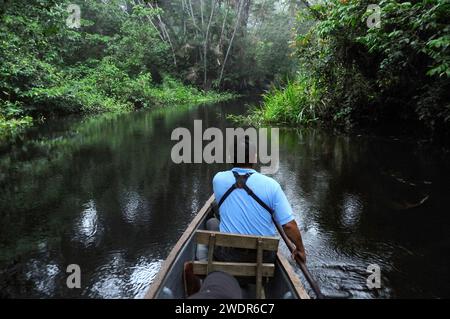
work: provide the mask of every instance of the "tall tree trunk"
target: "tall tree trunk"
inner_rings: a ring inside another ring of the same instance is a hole
[[[246,27],[248,22],[250,10],[251,2],[251,0],[242,0],[244,1],[243,6],[243,10],[242,14],[241,25],[242,29],[240,30],[245,30]]]
[[[200,0],[200,6],[201,16],[201,20],[202,30],[204,27],[204,20],[203,9],[204,3],[203,5],[203,0]]]
[[[230,50],[234,40],[235,35],[239,25],[240,18],[242,6],[242,2],[239,2],[238,7],[238,12],[234,29],[226,54],[224,60],[221,70],[218,83],[218,86],[219,88],[222,80],[224,70],[228,57]]]
[[[185,37],[186,33],[186,21],[185,16],[186,10],[185,12],[186,5],[185,0],[182,0],[181,3],[182,9],[182,13],[183,29],[183,37]]]
[[[153,27],[156,31],[157,31],[158,35],[163,42],[165,42],[165,38],[164,37],[161,33],[161,32],[156,26],[153,22],[151,18],[148,16],[146,16],[146,17],[148,21]],[[135,0],[135,4],[145,6],[145,4],[140,0]]]
[[[192,5],[192,1],[190,0],[189,1],[189,6],[188,10],[190,7],[190,12],[193,23],[194,26],[197,31],[198,27],[196,23],[193,9]]]
[[[159,25],[163,35],[167,40],[171,48],[172,55],[175,67],[177,66],[177,62],[175,52],[174,47],[169,34],[165,25],[160,15],[158,13],[156,16],[159,22]],[[150,8],[155,9],[151,3],[149,2],[147,3]],[[157,10],[158,8],[159,10],[158,4],[155,4]]]
[[[221,33],[219,39],[219,47],[221,47],[222,43],[223,36],[226,23],[226,21],[229,9],[229,5],[227,4],[226,3],[226,7],[227,5],[225,15],[223,22],[221,30]]]
[[[211,7],[211,11],[205,37],[204,44],[204,85],[203,83],[204,90],[207,90],[207,52],[208,42],[209,32],[212,20],[214,14],[215,6],[216,5],[215,0],[212,0]]]

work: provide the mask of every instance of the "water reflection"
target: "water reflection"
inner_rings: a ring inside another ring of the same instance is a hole
[[[81,214],[79,222],[76,225],[76,234],[74,239],[80,241],[83,245],[87,247],[95,243],[96,239],[101,236],[101,230],[99,230],[97,211],[93,200],[91,200],[82,206],[86,207]]]
[[[35,283],[34,288],[37,292],[43,296],[49,297],[53,296],[57,288],[57,277],[60,272],[60,269],[58,265],[53,263],[47,263],[42,260],[37,260],[33,259],[28,262],[26,266],[26,272],[25,276],[28,281]]]
[[[117,115],[85,120],[75,119],[59,120],[35,131],[22,150],[16,149],[0,158],[0,289],[2,297],[60,297],[141,298],[158,271],[162,262],[189,223],[211,193],[211,180],[215,173],[229,167],[221,164],[197,164],[175,165],[170,161],[170,134],[174,127],[192,128],[194,119],[204,119],[203,126],[223,128],[233,125],[224,118],[227,113],[243,113],[244,101],[186,109],[172,109]],[[449,256],[445,253],[450,247],[448,232],[450,221],[445,209],[450,203],[448,192],[449,162],[445,156],[415,143],[382,137],[344,135],[322,130],[297,130],[281,129],[280,134],[280,167],[274,178],[279,181],[292,205],[304,236],[309,268],[318,279],[325,293],[363,298],[394,297],[450,297]],[[82,290],[70,290],[65,286],[67,264],[78,263],[82,271]],[[366,288],[367,266],[373,263],[379,264],[382,271],[382,289],[376,292]],[[287,247],[281,250],[288,256]]]
[[[152,282],[161,267],[162,260],[152,260],[144,257],[140,257],[133,266],[126,267],[129,263],[126,259],[126,252],[116,252],[109,255],[109,260],[104,262],[100,267],[96,269],[92,276],[94,279],[85,292],[89,297],[96,298],[122,298],[125,296],[130,296],[136,298],[143,298],[148,288],[148,283]]]
[[[139,193],[135,191],[128,191],[121,194],[121,201],[123,204],[122,213],[124,220],[128,223],[135,224],[142,224],[146,222],[150,222],[152,214],[151,212],[149,203],[145,199],[141,197]]]
[[[343,227],[351,231],[356,228],[360,218],[360,215],[363,209],[362,204],[358,197],[353,194],[344,194],[342,209],[341,224],[342,222]]]
[[[440,278],[449,278],[448,274],[436,265],[450,265],[449,256],[436,255],[437,249],[430,239],[437,238],[441,241],[448,236],[434,218],[449,226],[449,217],[443,215],[441,207],[449,204],[448,197],[440,197],[443,188],[427,186],[437,183],[441,185],[448,184],[441,176],[449,174],[449,166],[443,154],[431,153],[426,157],[428,150],[419,148],[413,143],[401,143],[389,139],[357,136],[352,138],[315,130],[285,130],[280,136],[281,140],[280,149],[282,162],[275,178],[280,181],[297,214],[297,220],[303,231],[309,256],[309,264],[312,271],[319,280],[326,293],[340,295],[345,292],[356,298],[381,298],[405,296],[435,296],[436,291],[446,291],[445,287],[436,281],[431,282],[423,275],[423,267],[438,269]],[[367,266],[373,263],[378,264],[382,271],[382,288],[376,291],[366,288]],[[388,172],[395,172],[406,180],[415,182],[401,183]],[[428,202],[421,200],[425,194],[433,193],[436,197]],[[434,231],[423,233],[423,225],[434,225]],[[427,238],[426,243],[415,244],[417,236]],[[404,213],[399,214],[399,207],[403,207]],[[413,161],[410,154],[417,154]],[[423,218],[432,214],[433,218]],[[429,263],[426,258],[434,258]],[[427,184],[420,181],[433,181]],[[421,203],[416,206],[409,203]]]

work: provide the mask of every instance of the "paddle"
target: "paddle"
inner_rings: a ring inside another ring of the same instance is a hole
[[[321,291],[317,283],[312,276],[308,269],[306,265],[299,257],[295,256],[295,260],[310,285],[314,291],[317,297],[317,299],[324,299],[324,296]],[[290,241],[281,225],[277,222],[272,213],[272,219],[277,229],[287,246],[292,254],[295,249],[295,245]]]

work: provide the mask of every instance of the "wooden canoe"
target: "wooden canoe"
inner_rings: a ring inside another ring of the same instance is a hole
[[[184,263],[195,259],[196,244],[194,235],[196,230],[201,230],[205,229],[205,223],[207,219],[213,215],[212,205],[214,201],[214,196],[211,196],[195,217],[174,247],[163,264],[157,276],[144,297],[147,299],[185,299],[185,292],[183,279]],[[266,298],[271,299],[308,299],[310,298],[288,260],[278,251],[275,263],[275,269],[274,276],[270,278],[266,286]],[[247,293],[243,295],[249,298],[255,298]]]

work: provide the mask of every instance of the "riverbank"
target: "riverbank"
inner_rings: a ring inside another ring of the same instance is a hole
[[[163,37],[151,22],[162,10],[137,5],[127,10],[114,1],[106,3],[85,3],[81,6],[76,6],[83,16],[76,26],[68,22],[68,7],[73,6],[68,0],[61,3],[34,3],[15,1],[4,6],[0,15],[0,126],[0,144],[21,136],[25,130],[49,117],[77,114],[119,113],[159,106],[218,102],[230,98],[231,94],[198,89],[202,83],[194,81],[199,75],[188,77],[187,72],[192,63],[180,64],[171,57],[174,53],[171,43]],[[211,85],[206,88],[220,87]]]
[[[397,136],[401,138],[412,138],[446,146],[450,140],[450,126],[444,122],[438,125],[431,126],[418,116],[408,116],[387,118],[382,115],[358,110],[350,106],[343,109],[329,107],[336,102],[329,99],[311,78],[303,77],[287,84],[285,87],[275,88],[263,94],[260,102],[251,108],[243,115],[229,117],[233,122],[256,127],[265,126],[272,126],[296,128],[301,129],[309,127],[318,128],[318,127],[341,132],[358,134],[360,132],[367,134]],[[430,105],[429,107],[439,108],[439,105]],[[372,109],[377,109],[378,105],[373,105]]]
[[[70,114],[83,114],[89,116],[105,113],[122,113],[142,109],[148,109],[160,107],[170,107],[171,105],[186,106],[202,104],[215,103],[235,98],[235,94],[227,92],[203,91],[192,86],[188,86],[170,77],[165,77],[161,85],[152,85],[149,75],[132,80],[126,77],[114,84],[114,88],[108,83],[109,93],[105,88],[105,83],[93,82],[88,78],[77,82],[71,81],[63,86],[50,88],[34,89],[33,94],[39,106],[39,101],[46,102],[49,109],[45,114],[33,112],[22,116],[24,107],[22,103],[18,102],[13,103],[0,101],[0,144],[12,142],[35,124],[41,123],[45,120],[46,114],[62,116]],[[64,107],[57,108],[54,104],[60,101]],[[116,81],[117,77],[112,77],[107,81]],[[92,85],[89,89],[86,82],[90,82]]]
[[[265,94],[261,108],[256,109],[245,119],[252,124],[273,124],[303,127],[312,123],[322,122],[329,126],[350,127],[354,126],[379,127],[386,125],[395,125],[401,128],[406,125],[422,130],[424,135],[439,139],[450,137],[450,106],[449,102],[450,80],[450,41],[448,26],[449,12],[445,1],[437,0],[413,3],[388,0],[375,6],[374,13],[367,9],[370,2],[352,0],[326,2],[298,13],[298,28],[291,44],[295,51],[293,55],[298,62],[297,74],[285,85],[273,88]],[[382,21],[374,25],[371,19],[378,14]]]

